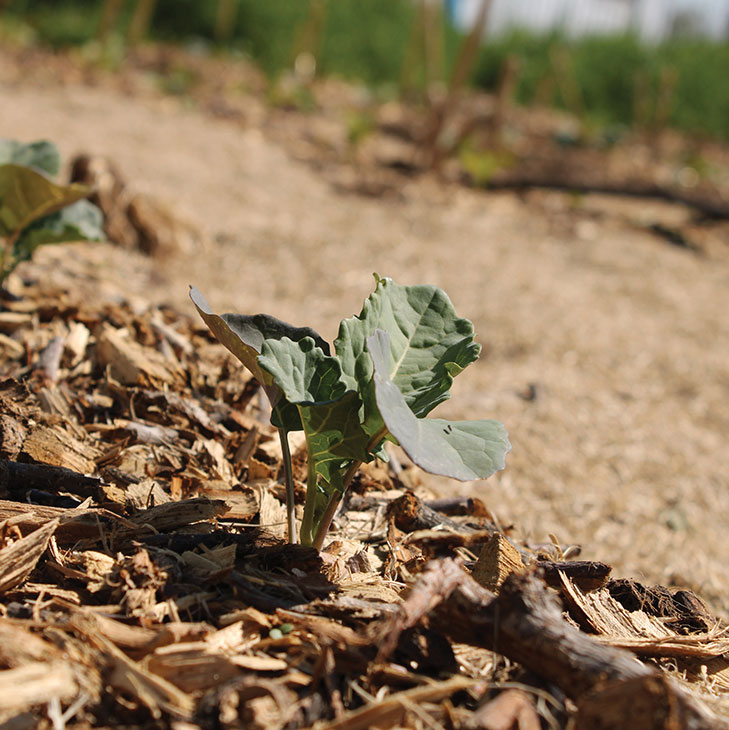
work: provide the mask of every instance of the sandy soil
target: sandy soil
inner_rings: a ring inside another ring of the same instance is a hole
[[[157,263],[100,245],[89,260],[77,248],[47,249],[38,256],[42,265],[94,272],[118,282],[122,290],[172,304],[191,315],[186,283],[195,283],[219,311],[268,312],[297,324],[310,324],[331,339],[340,319],[357,311],[372,287],[373,270],[404,283],[434,283],[448,291],[460,314],[474,320],[485,355],[458,379],[453,400],[441,407],[441,415],[500,418],[508,428],[514,446],[505,471],[486,482],[466,484],[431,482],[436,489],[467,492],[482,497],[503,523],[516,525],[516,534],[543,543],[551,532],[563,543],[581,543],[584,556],[612,563],[618,575],[693,588],[724,612],[729,611],[729,545],[724,532],[729,506],[729,471],[725,457],[729,420],[729,256],[704,257],[672,246],[625,223],[633,215],[676,216],[671,206],[587,197],[575,209],[573,200],[561,194],[485,194],[428,180],[404,183],[398,195],[375,199],[340,191],[312,166],[297,161],[268,134],[259,101],[251,98],[251,119],[246,127],[212,118],[175,100],[82,86],[27,83],[0,75],[0,136],[28,140],[47,137],[57,141],[65,157],[81,151],[110,156],[136,187],[166,202],[208,236],[207,246]],[[536,398],[523,398],[532,383]]]

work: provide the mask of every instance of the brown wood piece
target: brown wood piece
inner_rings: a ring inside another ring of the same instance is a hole
[[[553,587],[561,587],[560,573],[562,573],[577,585],[582,591],[590,591],[602,587],[606,582],[612,570],[611,566],[597,561],[560,561],[538,560],[536,564],[541,570],[547,584]]]
[[[95,471],[95,460],[100,454],[97,448],[85,441],[83,442],[73,437],[62,428],[41,426],[32,431],[23,442],[22,454],[25,459],[44,464],[65,468],[83,474]]]
[[[411,625],[421,617],[429,615],[432,627],[442,631],[452,640],[479,646],[500,653],[554,683],[570,697],[579,699],[587,693],[598,690],[610,681],[622,682],[660,676],[658,671],[637,661],[629,652],[602,645],[565,621],[555,599],[536,576],[512,574],[504,583],[498,597],[480,586],[450,558],[429,563],[403,606],[404,613],[400,625]],[[697,699],[672,680],[667,680],[673,698],[686,721],[677,727],[683,730],[705,730],[729,727],[715,716]]]
[[[0,550],[0,595],[22,583],[32,571],[48,545],[49,540],[60,523],[57,519],[51,521],[19,540],[5,547]]]
[[[86,497],[95,495],[101,480],[97,477],[90,477],[64,467],[41,464],[31,464],[4,460],[0,460],[0,491],[9,492],[24,492],[30,489],[37,489],[52,492],[68,492]]]
[[[472,571],[472,576],[477,582],[488,590],[498,593],[499,589],[508,576],[514,573],[523,573],[526,569],[519,552],[506,538],[502,533],[496,533],[483,545],[478,559]]]

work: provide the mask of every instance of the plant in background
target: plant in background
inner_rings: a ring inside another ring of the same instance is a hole
[[[26,144],[0,138],[0,243],[0,285],[20,262],[30,259],[38,245],[83,240],[101,240],[103,236],[103,215],[96,206],[84,199],[91,191],[87,186],[73,184],[64,186],[54,183],[51,178],[59,172],[60,160],[57,148],[51,142],[43,141]]]
[[[454,421],[424,417],[448,397],[453,378],[478,357],[481,348],[474,340],[473,324],[457,315],[445,292],[433,286],[402,286],[376,275],[376,286],[359,315],[342,321],[332,355],[329,345],[312,329],[295,327],[267,315],[214,314],[200,292],[191,286],[190,297],[211,332],[250,370],[266,392],[272,405],[271,423],[278,428],[282,446],[286,483],[289,541],[296,542],[291,459],[287,433],[298,430],[304,431],[308,460],[307,491],[300,533],[301,543],[321,548],[335,512],[360,464],[385,455],[385,440],[401,445],[413,462],[428,472],[466,481],[486,478],[504,467],[505,454],[511,449],[504,426],[496,420]]]

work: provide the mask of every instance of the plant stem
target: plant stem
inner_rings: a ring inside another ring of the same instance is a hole
[[[305,505],[300,531],[300,539],[302,544],[308,546],[312,545],[314,524],[314,513],[316,505],[317,487],[318,479],[313,458],[311,456],[311,450],[307,439],[307,452],[308,456],[307,471],[307,485]]]
[[[336,492],[331,495],[318,526],[317,531],[312,544],[317,550],[321,550],[335,513],[346,491],[358,470],[362,464],[362,461],[358,460],[353,462],[347,470],[343,479],[343,488],[341,492]],[[367,453],[372,452],[388,433],[387,428],[385,426],[373,436],[367,446]]]
[[[288,540],[290,544],[297,544],[298,540],[296,530],[293,476],[291,453],[288,440],[288,433],[284,428],[279,428],[278,431],[282,449],[285,480],[286,496],[287,522]]]

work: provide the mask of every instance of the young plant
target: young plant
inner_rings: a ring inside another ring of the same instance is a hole
[[[377,457],[385,458],[384,441],[399,443],[414,463],[429,472],[465,481],[486,478],[504,467],[505,454],[511,449],[504,426],[495,420],[453,421],[424,417],[448,397],[453,378],[478,357],[481,346],[474,342],[473,323],[457,316],[447,294],[434,286],[400,286],[388,278],[376,277],[376,286],[359,315],[342,321],[332,355],[328,344],[312,329],[296,328],[267,315],[214,314],[200,292],[191,286],[190,297],[209,329],[254,375],[268,395],[272,406],[271,422],[278,428],[283,451],[287,493],[289,541],[296,542],[291,461],[288,444],[288,432],[303,429],[308,457],[307,493],[300,533],[301,543],[321,548],[338,505],[360,465]]]
[[[0,285],[21,261],[30,259],[38,245],[81,240],[101,240],[103,236],[103,215],[97,207],[83,199],[91,192],[88,187],[75,184],[64,186],[55,184],[51,178],[58,173],[60,161],[57,149],[52,143],[44,141],[25,144],[9,140],[0,140],[0,271]]]

